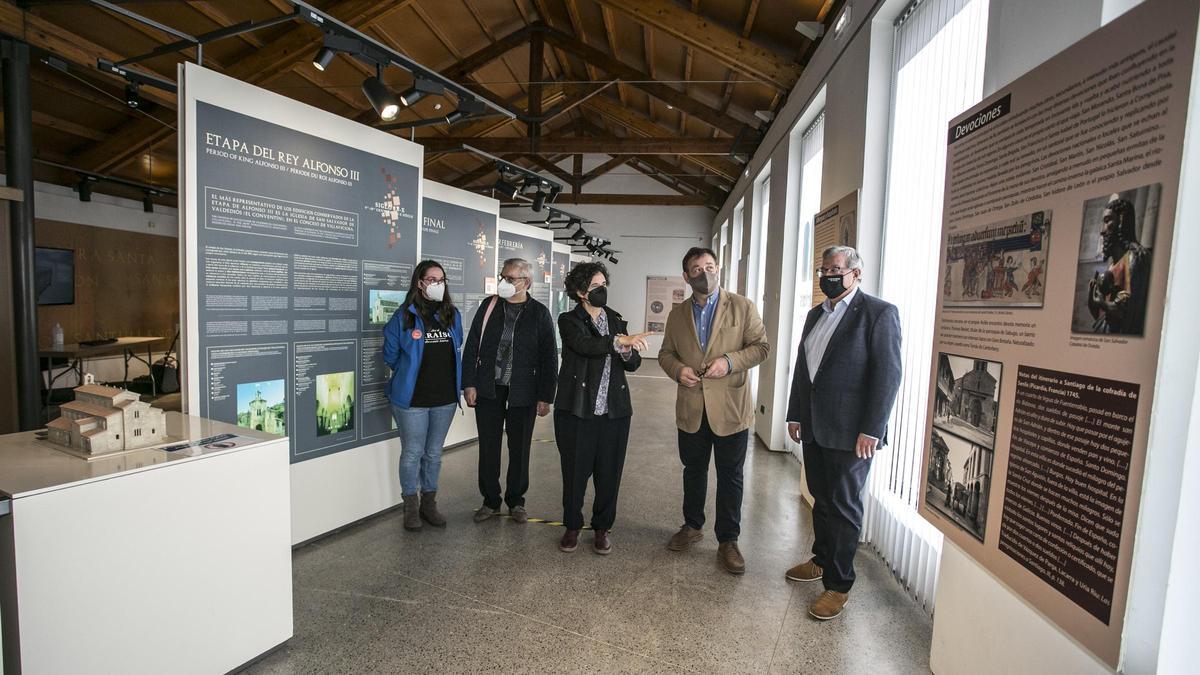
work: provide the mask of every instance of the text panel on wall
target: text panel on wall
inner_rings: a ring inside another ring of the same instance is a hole
[[[1059,54],[950,123],[937,309],[926,436],[922,515],[1039,610],[1112,667],[1118,662],[1164,309],[1197,17],[1196,4],[1150,0]]]

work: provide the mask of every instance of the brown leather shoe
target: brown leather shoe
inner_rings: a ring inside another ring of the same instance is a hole
[[[738,548],[736,541],[727,541],[719,544],[718,553],[718,557],[725,570],[731,574],[740,575],[745,572],[745,562]]]
[[[829,620],[839,616],[848,600],[848,593],[843,593],[827,590],[810,605],[809,614],[814,618],[820,620]]]
[[[568,529],[564,534],[560,541],[559,546],[560,551],[567,552],[572,552],[577,549],[580,530],[572,530]]]
[[[704,536],[702,532],[687,525],[683,525],[680,530],[671,537],[667,545],[668,549],[674,551],[685,551],[689,549],[693,543],[701,540]]]
[[[612,544],[608,536],[609,531],[601,529],[595,531],[593,542],[593,549],[597,554],[604,555],[609,555],[612,551]]]
[[[823,577],[823,569],[815,563],[815,558],[795,566],[787,571],[785,576],[789,580],[801,582],[809,582],[819,580]]]

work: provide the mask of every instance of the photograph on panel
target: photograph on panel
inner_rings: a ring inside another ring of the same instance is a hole
[[[994,453],[991,449],[935,427],[932,431],[929,450],[930,455],[925,498],[927,506],[943,515],[982,542],[985,535]]]
[[[353,372],[336,372],[316,375],[316,406],[317,436],[323,436],[354,429],[355,385]]]
[[[1072,332],[1140,336],[1144,334],[1155,238],[1162,186],[1157,183],[1130,190],[1103,195],[1086,201],[1083,206],[1083,218],[1072,322]]]
[[[261,382],[240,383],[236,385],[237,403],[237,425],[241,427],[283,436],[287,436],[286,419],[285,384],[283,378]]]
[[[942,353],[938,355],[934,409],[934,427],[931,432],[925,500],[928,505],[982,541],[985,533],[988,501],[991,480],[1002,371],[1002,363],[980,359]]]
[[[940,353],[938,359],[934,414],[934,425],[991,449],[994,445],[1002,367],[1002,363],[976,358]]]
[[[1043,307],[1045,288],[1044,278],[1049,250],[1049,239],[1052,211],[1042,210],[1016,218],[1011,218],[979,226],[951,228],[947,236],[945,275],[942,285],[944,307]]]

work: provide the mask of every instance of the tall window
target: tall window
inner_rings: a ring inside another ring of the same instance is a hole
[[[867,492],[868,536],[920,600],[931,606],[936,567],[912,563],[911,550],[922,544],[940,551],[941,535],[915,515],[921,484],[920,470],[927,441],[924,434],[930,371],[943,199],[947,130],[950,119],[981,100],[988,12],[988,0],[916,0],[905,9],[896,23],[893,70],[893,101],[885,218],[881,291],[884,298],[898,306],[903,334],[903,379],[889,429],[890,449],[878,456]],[[937,561],[937,555],[915,557]]]
[[[794,257],[796,274],[795,281],[794,310],[792,316],[792,343],[789,347],[789,375],[795,371],[799,343],[808,309],[812,306],[813,260],[813,220],[820,208],[824,133],[824,113],[822,112],[803,132],[800,147],[801,159],[799,180],[800,184],[797,214],[798,237]],[[798,456],[801,452],[801,446],[786,438],[785,446]]]
[[[731,233],[728,278],[728,286],[734,293],[743,293],[744,289],[740,287],[739,281],[740,261],[742,254],[742,245],[744,217],[744,201],[739,201],[733,212],[731,227]]]

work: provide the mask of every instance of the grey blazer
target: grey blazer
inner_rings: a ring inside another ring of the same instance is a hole
[[[819,306],[812,308],[806,318],[793,377],[786,419],[800,424],[802,441],[816,443],[826,448],[853,451],[860,433],[879,438],[881,447],[887,443],[887,423],[896,399],[901,379],[901,334],[898,310],[894,305],[864,293],[860,287],[834,332],[816,372],[809,374],[803,344],[824,310]]]

